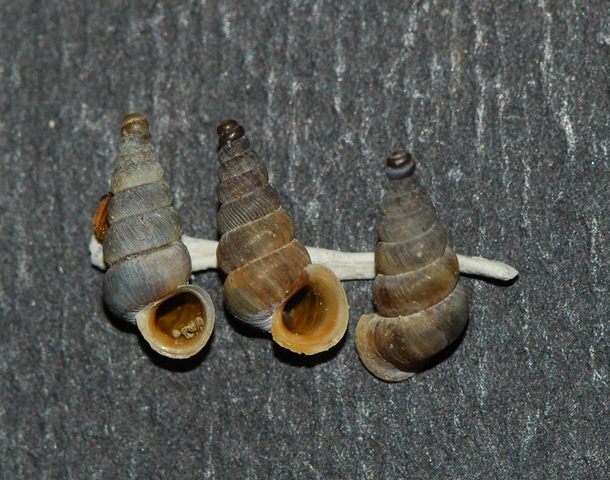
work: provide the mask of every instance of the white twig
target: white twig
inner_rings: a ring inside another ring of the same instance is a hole
[[[374,252],[344,252],[312,247],[306,247],[314,264],[322,264],[334,271],[338,278],[343,281],[347,280],[370,279],[375,278]],[[461,273],[490,278],[505,281],[511,280],[519,274],[514,268],[501,262],[457,254]],[[193,272],[213,269],[217,269],[216,249],[218,241],[198,239],[184,235],[181,239],[187,247],[191,255]],[[103,270],[106,268],[104,264],[102,246],[93,235],[90,244],[91,262],[94,266]]]
[[[508,281],[513,279],[519,275],[518,271],[512,267],[504,263],[498,261],[490,260],[480,257],[475,257],[457,254],[460,269],[460,273],[486,277],[504,281]]]
[[[89,250],[90,252],[91,264],[95,267],[105,271],[106,267],[103,256],[103,249],[101,244],[94,235],[90,238]]]

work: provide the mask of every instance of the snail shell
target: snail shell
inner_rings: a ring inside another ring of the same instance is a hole
[[[180,217],[172,206],[172,193],[163,178],[163,170],[156,158],[147,120],[138,112],[124,117],[114,173],[111,182],[111,194],[102,198],[95,220],[96,234],[101,238],[105,260],[108,268],[103,281],[103,297],[107,306],[115,315],[137,324],[139,330],[155,351],[171,358],[187,358],[197,353],[207,342],[214,326],[214,309],[209,295],[200,287],[188,284],[191,271],[191,260],[187,249],[180,239],[182,230]],[[103,222],[108,222],[104,229]]]
[[[327,350],[339,342],[347,329],[348,309],[346,295],[336,275],[324,266],[311,264],[310,256],[304,246],[294,238],[295,226],[289,213],[281,207],[278,193],[268,181],[268,172],[259,162],[242,127],[233,120],[226,120],[218,127],[220,160],[218,197],[220,204],[217,225],[221,235],[217,251],[218,263],[227,276],[224,286],[224,297],[227,308],[235,317],[252,326],[271,333],[274,340],[283,347],[297,353],[314,354]]]
[[[415,165],[409,153],[395,151],[388,159],[386,193],[381,206],[383,216],[377,228],[380,241],[375,252],[376,276],[373,287],[373,297],[378,312],[360,317],[356,332],[356,344],[360,358],[370,372],[385,381],[403,381],[424,368],[431,358],[456,340],[464,329],[469,315],[469,303],[464,288],[458,283],[459,267],[456,255],[447,244],[445,230],[437,221],[435,210],[427,195],[413,176]]]

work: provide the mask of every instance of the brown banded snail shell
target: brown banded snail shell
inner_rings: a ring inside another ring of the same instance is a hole
[[[381,207],[383,216],[377,228],[379,240],[375,253],[376,276],[373,287],[373,295],[377,313],[361,316],[356,331],[356,345],[361,360],[370,372],[385,381],[403,381],[423,369],[431,358],[456,340],[466,326],[469,313],[469,303],[465,290],[458,282],[459,267],[456,255],[447,244],[445,230],[437,221],[435,210],[426,193],[413,176],[415,165],[409,153],[395,152],[388,158],[386,192]]]
[[[163,178],[162,166],[156,159],[147,120],[138,112],[124,117],[114,173],[111,180],[111,194],[102,198],[94,220],[96,234],[102,243],[104,256],[108,268],[103,281],[103,298],[109,309],[117,316],[137,324],[139,330],[154,350],[163,355],[174,358],[187,358],[199,352],[208,341],[214,325],[214,309],[209,295],[200,287],[188,284],[191,271],[191,260],[188,250],[181,241],[182,230],[180,217],[172,206],[172,193]]]
[[[289,213],[281,207],[278,193],[268,181],[268,172],[259,162],[242,127],[233,120],[226,120],[218,127],[219,143],[219,180],[218,197],[220,204],[217,225],[221,235],[217,251],[218,263],[227,276],[224,286],[225,303],[229,311],[237,318],[250,325],[265,331],[270,331],[275,342],[296,353],[313,354],[327,350],[339,342],[346,332],[348,318],[348,306],[345,293],[336,275],[324,266],[311,264],[310,256],[304,246],[294,238],[295,226]]]

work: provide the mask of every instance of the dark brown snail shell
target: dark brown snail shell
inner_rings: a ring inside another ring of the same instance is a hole
[[[435,210],[427,195],[414,177],[415,165],[409,153],[396,151],[388,158],[386,193],[381,206],[382,218],[377,228],[380,241],[375,252],[377,275],[374,281],[373,295],[377,313],[362,316],[357,326],[356,343],[359,355],[366,368],[379,378],[388,381],[400,381],[405,380],[424,368],[431,358],[456,340],[466,326],[469,313],[469,302],[464,288],[458,283],[459,267],[456,255],[447,244],[445,230],[437,221]]]
[[[218,198],[221,204],[218,214],[217,226],[221,234],[217,252],[219,266],[227,275],[224,287],[225,305],[235,317],[252,326],[271,333],[275,341],[283,347],[298,353],[313,354],[328,350],[342,338],[347,328],[348,308],[345,293],[335,274],[323,265],[312,265],[306,248],[295,238],[295,226],[289,213],[281,207],[278,193],[268,181],[268,172],[259,162],[242,127],[233,120],[226,120],[218,127],[219,143],[219,179]]]
[[[94,220],[97,235],[102,241],[104,257],[108,268],[103,280],[103,298],[109,309],[116,315],[137,325],[144,337],[156,352],[174,358],[187,358],[198,352],[207,342],[214,326],[214,309],[209,294],[199,287],[188,283],[191,272],[191,260],[188,250],[181,241],[182,228],[179,215],[172,206],[172,193],[163,179],[163,170],[156,158],[147,120],[138,112],[124,117],[111,186],[111,194],[102,198]]]

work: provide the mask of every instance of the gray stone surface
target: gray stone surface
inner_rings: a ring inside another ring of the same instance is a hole
[[[610,97],[610,18],[607,1],[557,1],[269,2],[75,2],[61,2],[4,1],[0,18],[0,258],[4,269],[0,287],[0,478],[312,478],[604,478],[610,468],[609,330],[608,310]],[[387,384],[373,378],[360,364],[353,343],[358,316],[372,310],[369,281],[344,283],[352,311],[347,339],[330,353],[314,359],[288,355],[275,348],[267,337],[244,329],[222,311],[221,278],[215,271],[196,275],[193,282],[207,287],[219,312],[210,346],[193,361],[171,362],[151,352],[132,328],[110,317],[101,304],[102,273],[90,267],[87,246],[98,198],[107,191],[122,116],[137,109],[151,120],[154,141],[188,234],[215,239],[216,125],[229,116],[242,122],[296,221],[300,239],[309,245],[360,251],[373,248],[384,158],[399,145],[412,151],[457,251],[507,261],[522,272],[512,286],[465,279],[473,294],[469,326],[459,345],[442,363],[402,384]]]

